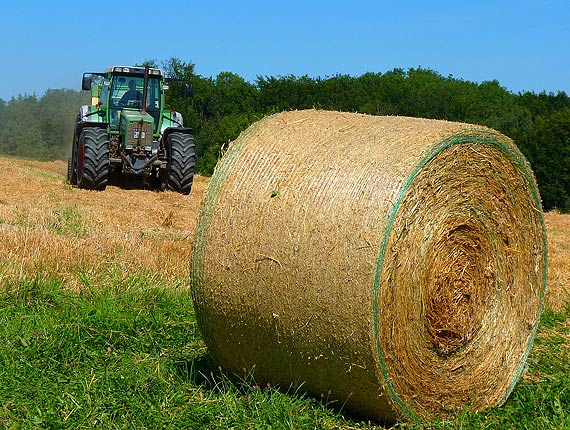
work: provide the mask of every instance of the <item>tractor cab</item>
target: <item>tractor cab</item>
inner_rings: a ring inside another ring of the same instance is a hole
[[[143,113],[147,112],[153,120],[153,134],[158,135],[161,118],[161,113],[164,102],[164,92],[168,87],[164,83],[161,69],[148,68],[146,91],[145,90],[145,67],[112,66],[106,68],[105,73],[92,73],[84,75],[82,87],[85,90],[90,90],[92,94],[92,105],[96,105],[107,121],[112,134],[118,133],[120,129],[120,120],[123,109],[133,110]],[[92,82],[95,77],[96,81]]]
[[[100,91],[100,104],[108,112],[109,127],[112,134],[120,131],[121,114],[124,109],[139,112],[144,116],[145,111],[152,119],[152,132],[156,135],[159,131],[163,101],[163,78],[160,69],[150,68],[145,92],[145,69],[141,67],[126,67],[115,66],[107,68],[105,72],[107,79],[103,80]]]
[[[158,133],[158,129],[163,98],[162,77],[159,69],[150,69],[150,73],[145,94],[144,87],[144,68],[142,74],[126,73],[116,73],[112,74],[110,84],[108,90],[109,124],[112,131],[119,130],[119,125],[122,109],[141,111],[144,105],[146,112],[153,118],[153,134]],[[102,100],[106,100],[105,99],[102,92]],[[121,68],[129,70],[133,68]],[[146,94],[146,100],[142,99]],[[156,70],[157,73],[151,73]]]

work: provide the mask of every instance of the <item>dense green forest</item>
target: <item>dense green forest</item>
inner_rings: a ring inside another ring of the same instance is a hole
[[[250,124],[268,114],[284,110],[314,108],[358,112],[376,115],[400,115],[466,122],[489,126],[513,138],[534,169],[539,185],[544,208],[570,212],[570,97],[565,93],[526,92],[514,94],[506,90],[496,81],[487,81],[480,84],[442,75],[429,69],[396,69],[386,72],[369,72],[360,76],[336,75],[328,77],[290,76],[270,77],[261,75],[252,83],[231,72],[223,72],[215,77],[204,77],[195,73],[194,64],[173,58],[159,64],[169,76],[192,82],[195,92],[192,98],[184,98],[174,83],[166,98],[169,106],[181,112],[187,126],[193,127],[197,148],[197,170],[203,174],[211,174],[223,145],[234,139]],[[75,116],[80,105],[88,102],[88,95],[74,90],[48,90],[42,97],[26,95],[0,102],[0,154],[44,160],[66,159],[71,143]],[[157,65],[156,60],[147,63]]]

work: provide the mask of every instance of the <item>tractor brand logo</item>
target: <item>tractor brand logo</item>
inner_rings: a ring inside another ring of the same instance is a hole
[[[133,131],[133,137],[136,139],[138,139],[140,133],[138,128],[134,128]],[[145,132],[143,129],[141,138],[144,139],[145,137]]]

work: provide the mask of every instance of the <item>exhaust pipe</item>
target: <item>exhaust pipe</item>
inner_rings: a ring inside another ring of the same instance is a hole
[[[144,77],[143,91],[142,98],[142,107],[141,112],[142,114],[146,114],[146,102],[148,89],[149,73],[149,66],[147,65],[145,66]]]

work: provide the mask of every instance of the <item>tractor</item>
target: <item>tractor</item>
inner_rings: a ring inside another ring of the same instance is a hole
[[[105,190],[110,176],[128,177],[133,176],[161,189],[169,189],[182,194],[189,194],[193,183],[195,160],[195,146],[191,128],[184,128],[182,114],[165,107],[165,93],[173,79],[165,78],[161,69],[148,67],[111,66],[106,68],[104,72],[83,73],[82,90],[91,91],[91,104],[81,106],[77,116],[71,154],[68,164],[67,179],[71,184],[83,189]],[[191,86],[186,83],[184,92],[187,97],[192,94]]]

